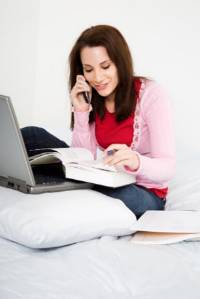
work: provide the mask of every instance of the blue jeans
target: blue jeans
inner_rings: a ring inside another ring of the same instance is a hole
[[[46,148],[64,148],[69,147],[66,143],[50,133],[46,130],[40,127],[32,126],[26,126],[28,127],[21,128],[21,131],[22,135],[25,145],[28,155],[28,156],[32,156],[32,155],[41,153],[47,151],[43,149]],[[38,149],[42,149],[39,152]]]
[[[124,203],[136,216],[138,218],[147,210],[163,210],[165,206],[165,199],[161,199],[155,194],[144,187],[143,187],[133,184],[129,185],[123,187],[113,188],[97,185],[94,186],[93,189],[106,195],[119,199],[124,202]]]

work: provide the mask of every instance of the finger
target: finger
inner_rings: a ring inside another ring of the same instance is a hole
[[[85,92],[88,92],[85,87],[81,86],[80,86],[76,88],[75,93],[77,94]]]
[[[104,156],[108,154],[109,151],[113,151],[114,150],[115,152],[121,150],[121,149],[125,149],[129,147],[125,144],[111,144],[111,145],[107,147],[104,151]]]
[[[126,165],[126,164],[129,165],[131,161],[130,157],[124,156],[122,157],[117,157],[113,159],[109,165],[113,166]]]
[[[89,90],[90,92],[90,87],[86,82],[82,81],[78,82],[80,81],[76,82],[76,86],[79,87],[77,86],[82,86],[86,88],[88,92]]]
[[[84,92],[88,92],[89,94],[89,102],[91,102],[92,96],[92,87],[90,85],[82,75],[77,75],[77,80],[75,86],[75,88],[83,87],[83,91],[81,88],[81,91],[80,90],[79,88],[79,92]]]
[[[131,149],[127,148],[119,150],[116,153],[111,156],[109,156],[105,157],[105,163],[109,165],[114,165],[120,161],[125,159],[127,160],[131,160],[132,158],[132,154],[133,156]]]
[[[86,80],[84,76],[82,75],[77,75],[76,77],[76,81],[79,82],[85,82]]]
[[[91,93],[91,89],[89,85],[85,82],[77,82],[76,85],[76,87],[74,87],[79,89],[82,88],[83,90],[84,91],[89,93],[90,95]]]
[[[131,149],[126,146],[123,146],[119,149],[115,149],[117,148],[111,149],[106,149],[105,153],[105,157],[115,157],[119,156],[117,157],[130,153],[128,152],[132,152]]]
[[[121,158],[113,159],[110,163],[106,164],[110,166],[115,166],[124,165],[126,163],[130,164],[128,163],[129,159],[128,159],[124,157],[125,158]]]
[[[119,160],[124,158],[125,157],[129,157],[129,149],[125,148],[126,149],[121,149],[117,151],[113,152],[113,154],[109,154],[110,151],[113,151],[111,150],[106,153],[108,154],[104,156],[104,163],[107,164],[111,165],[115,164],[115,162]]]
[[[119,167],[120,167],[124,166],[122,167],[129,166],[129,160],[127,159],[125,159],[120,161],[117,163],[113,165],[118,168]]]
[[[117,160],[114,164],[115,166],[119,166],[123,165],[128,164],[129,159],[123,158],[125,159],[122,159],[118,161]]]

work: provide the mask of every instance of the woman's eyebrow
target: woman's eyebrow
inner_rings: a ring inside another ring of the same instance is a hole
[[[105,63],[112,62],[110,60],[106,60],[102,62],[101,61],[100,65]]]
[[[107,62],[110,62],[110,60],[105,60],[101,62],[100,65],[101,65]],[[83,64],[83,66],[93,67],[91,65],[87,64]]]

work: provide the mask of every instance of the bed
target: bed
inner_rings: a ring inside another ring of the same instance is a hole
[[[73,231],[74,227],[69,228],[78,239],[70,239],[67,232],[64,240],[43,238],[43,240],[34,239],[34,233],[29,234],[29,240],[25,231],[23,237],[18,235],[18,239],[9,231],[5,218],[12,223],[13,207],[17,207],[22,197],[27,195],[1,187],[0,192],[0,272],[0,299],[7,299],[104,299],[118,298],[129,299],[143,299],[200,298],[200,242],[196,241],[190,242],[183,242],[167,245],[140,245],[131,243],[131,235],[123,225],[128,226],[127,219],[129,217],[123,209],[124,215],[118,215],[123,207],[120,202],[116,209],[116,213],[123,227],[113,227],[113,231],[99,231],[95,234],[96,218],[87,223],[89,231],[93,228],[93,234],[82,237]],[[171,187],[166,209],[187,210],[200,210],[200,180],[199,172],[200,160],[198,156],[191,158],[191,155],[179,160],[175,179],[171,183]],[[101,207],[102,214],[99,218],[101,229],[103,224],[107,226],[109,219]],[[26,211],[20,208],[20,214],[15,213],[16,221],[20,221]],[[84,215],[83,220],[89,217],[94,211],[90,210]],[[79,211],[76,210],[76,223],[80,216]],[[59,203],[58,198],[61,193],[57,193],[55,200]],[[87,230],[80,225],[79,230]],[[34,202],[39,202],[36,197]],[[113,205],[108,208],[113,209]],[[35,231],[39,227],[34,227]],[[21,230],[17,233],[21,234]]]

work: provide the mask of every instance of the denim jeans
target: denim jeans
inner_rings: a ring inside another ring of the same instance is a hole
[[[44,148],[62,148],[69,147],[66,143],[44,129],[40,127],[32,126],[28,126],[21,129],[22,136],[25,144],[25,146],[29,157],[35,154],[39,154],[40,152],[44,152],[47,150],[42,150]],[[41,149],[41,151],[38,151],[38,149]]]
[[[138,218],[147,210],[163,210],[165,205],[165,200],[160,198],[155,194],[144,187],[143,187],[133,184],[125,186],[116,188],[113,188],[97,185],[94,186],[93,189],[106,195],[119,199],[124,202],[124,203],[136,216]]]

